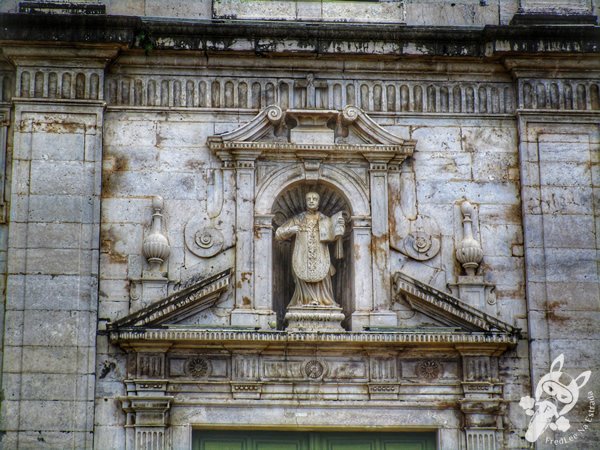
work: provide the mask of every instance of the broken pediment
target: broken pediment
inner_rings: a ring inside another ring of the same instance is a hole
[[[266,158],[273,157],[279,158],[292,154],[303,157],[311,155],[326,157],[342,156],[347,159],[353,157],[371,159],[370,156],[391,160],[402,160],[413,153],[416,143],[411,140],[405,140],[388,132],[374,121],[361,109],[353,106],[348,106],[342,110],[311,110],[289,109],[284,111],[276,105],[271,105],[263,110],[251,121],[236,130],[208,138],[208,146],[223,159],[228,159],[240,152],[256,151],[258,155]]]
[[[520,330],[465,303],[457,298],[409,276],[401,272],[396,272],[393,277],[395,295],[403,295],[413,309],[448,327],[457,327],[462,330],[473,332],[497,332],[518,335]]]
[[[174,324],[211,307],[217,302],[221,294],[230,286],[231,270],[229,269],[212,276],[202,279],[191,279],[175,293],[163,299],[159,300],[140,310],[126,316],[109,325],[109,329],[116,329],[134,327],[151,327],[166,324]]]

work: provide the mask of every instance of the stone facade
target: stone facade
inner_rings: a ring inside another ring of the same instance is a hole
[[[543,0],[428,2],[201,1],[191,5],[133,0],[80,2],[6,2],[0,5],[0,226],[2,393],[2,448],[190,449],[204,429],[435,432],[438,449],[593,448],[600,438],[600,422],[594,396],[600,393],[599,274],[600,37],[596,2]],[[342,215],[346,231],[332,247],[334,297],[340,307],[287,307],[295,288],[291,268],[292,243],[274,239],[276,228],[305,209],[304,196],[309,190],[319,192],[324,216]],[[547,421],[535,444],[527,440],[538,416],[522,397],[537,397],[537,382],[560,370],[576,378],[579,392],[570,411]]]

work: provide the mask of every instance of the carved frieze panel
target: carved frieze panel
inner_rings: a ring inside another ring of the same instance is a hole
[[[14,72],[8,71],[0,70],[0,102],[4,103],[5,102],[9,102],[13,95],[14,91]]]
[[[194,354],[192,355],[173,355],[168,358],[168,372],[170,377],[198,379],[224,379],[229,377],[230,369],[230,362],[229,358],[222,355],[202,354]]]
[[[35,69],[19,69],[16,92],[18,96],[24,98],[76,99],[102,100],[103,96],[103,90],[101,86],[102,72],[98,70],[94,71],[90,70],[82,71],[75,70],[71,68],[44,68],[40,67]]]
[[[401,374],[397,358],[392,356],[373,356],[370,360],[370,372],[371,380],[384,381],[396,381]]]
[[[311,75],[300,78],[277,78],[253,77],[245,75],[237,77],[224,77],[220,75],[189,77],[178,75],[144,74],[118,75],[108,76],[105,95],[110,105],[220,109],[224,108],[259,109],[275,103],[283,109],[293,108],[340,109],[346,105],[355,105],[368,112],[394,112],[439,113],[502,114],[514,112],[514,92],[511,84],[502,82],[445,82],[434,80],[379,81],[367,79],[318,79]]]
[[[587,111],[600,110],[600,83],[594,79],[554,79],[523,79],[519,80],[519,108],[524,109],[534,109],[541,110],[545,109],[556,110],[572,110]]]
[[[164,353],[139,353],[137,356],[137,376],[141,378],[162,378],[164,374]]]
[[[417,359],[401,359],[403,377],[409,379],[419,380],[420,382],[429,383],[443,382],[451,380],[456,380],[460,379],[460,361],[456,358],[451,359],[446,356],[434,356],[430,357],[425,357]]]

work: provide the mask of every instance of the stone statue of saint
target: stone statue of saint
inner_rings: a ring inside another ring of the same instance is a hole
[[[341,246],[341,239],[345,231],[345,221],[340,211],[330,218],[318,211],[320,196],[315,192],[309,192],[305,196],[307,211],[292,218],[277,229],[275,236],[277,240],[286,240],[295,235],[295,240],[292,258],[292,267],[296,288],[289,306],[301,306],[305,305],[318,306],[338,306],[334,300],[331,278],[334,274],[335,270],[331,262],[328,244],[337,240]]]

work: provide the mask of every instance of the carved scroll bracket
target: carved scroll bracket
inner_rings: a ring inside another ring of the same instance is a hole
[[[119,398],[123,410],[126,414],[126,430],[127,448],[167,450],[172,448],[169,433],[169,413],[174,397],[165,395],[167,384],[165,380],[130,380],[125,382],[127,387],[128,395]]]

